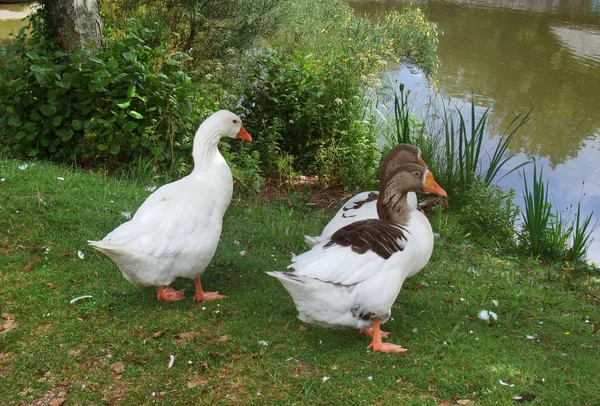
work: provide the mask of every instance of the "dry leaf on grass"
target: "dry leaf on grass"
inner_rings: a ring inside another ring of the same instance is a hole
[[[111,364],[110,368],[115,374],[120,375],[124,373],[125,369],[124,365],[120,362],[116,362],[116,363]]]
[[[6,313],[2,313],[2,325],[0,325],[0,333],[5,333],[12,330],[17,328],[19,324],[15,321],[15,317],[13,314],[5,312]]]
[[[167,330],[168,329],[165,329],[161,330],[157,332],[155,332],[152,336],[152,338],[158,338],[162,336]]]
[[[64,404],[66,400],[65,398],[56,398],[49,402],[49,406],[60,406]]]

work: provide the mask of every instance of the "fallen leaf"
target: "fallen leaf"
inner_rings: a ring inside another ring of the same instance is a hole
[[[194,379],[190,381],[187,382],[186,386],[191,389],[192,388],[194,388],[200,386],[204,387],[205,386],[207,381],[204,377],[199,376]]]
[[[456,400],[456,403],[460,405],[468,405],[472,404],[473,401],[469,399],[459,399],[461,400]]]
[[[219,337],[218,341],[221,342],[223,342],[228,340],[232,337],[229,335],[226,335]]]
[[[68,355],[77,357],[81,355],[81,350],[77,349],[72,349],[68,351]]]
[[[201,334],[198,332],[193,331],[189,332],[185,332],[177,334],[178,337],[184,339],[192,339]]]
[[[152,338],[157,338],[161,337],[164,333],[165,331],[166,333],[167,329],[163,329],[163,330],[156,332],[152,335]]]
[[[2,313],[2,325],[0,325],[0,333],[5,333],[12,330],[17,328],[19,324],[15,321],[15,317],[13,314],[4,312],[6,313]]]
[[[56,285],[55,285],[52,283],[48,283],[47,286],[51,289],[56,289]]]
[[[29,272],[30,271],[32,267],[32,263],[31,262],[29,263],[24,267],[23,267],[22,271],[27,272]]]
[[[125,369],[124,365],[120,362],[116,362],[116,363],[111,364],[110,368],[115,374],[120,375],[124,373]]]
[[[60,406],[65,403],[66,399],[64,398],[57,398],[49,402],[49,406]]]

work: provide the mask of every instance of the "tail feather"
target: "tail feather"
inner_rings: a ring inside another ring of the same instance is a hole
[[[320,236],[317,237],[317,236],[314,237],[305,235],[304,238],[305,243],[309,246],[312,247],[320,243]]]

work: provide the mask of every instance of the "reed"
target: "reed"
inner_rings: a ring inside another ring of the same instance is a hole
[[[521,176],[523,180],[524,209],[522,207],[523,225],[520,236],[522,243],[527,246],[531,254],[535,256],[539,256],[543,249],[547,240],[548,228],[552,212],[552,206],[548,198],[548,185],[543,180],[543,167],[540,171],[538,177],[537,164],[534,158],[533,165],[533,177],[530,185],[523,169]]]
[[[591,236],[599,224],[597,220],[592,226],[591,219],[592,221],[593,212],[585,217],[582,216],[581,207],[581,199],[577,205],[577,212],[571,228],[572,228],[572,244],[567,257],[569,261],[578,262],[585,262],[587,253],[589,246],[593,240]]]
[[[489,106],[478,118],[475,109],[475,104],[472,97],[470,108],[470,117],[465,117],[460,108],[456,107],[449,113],[447,105],[443,102],[443,117],[445,169],[443,176],[448,187],[463,194],[472,186],[479,174],[482,178],[484,183],[488,187],[495,180],[500,171],[513,156],[508,149],[511,142],[518,131],[529,119],[531,110],[525,114],[521,113],[513,119],[509,125],[506,133],[501,135],[499,139],[493,147],[491,154],[485,154],[484,147],[487,143],[485,141],[488,133],[487,126],[490,110]],[[503,175],[505,176],[521,168],[529,163],[529,161],[515,166]],[[484,170],[484,154],[490,157]]]

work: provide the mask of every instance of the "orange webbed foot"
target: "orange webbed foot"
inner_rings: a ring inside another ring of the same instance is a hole
[[[393,352],[400,353],[405,352],[408,350],[400,346],[390,343],[383,343],[382,341],[383,333],[380,329],[380,320],[375,320],[373,324],[373,328],[371,329],[373,334],[373,338],[371,343],[368,348],[372,348],[374,352]]]
[[[171,302],[176,301],[183,300],[184,296],[185,289],[177,291],[169,287],[165,288],[161,286],[157,291],[157,300],[161,301],[162,300]]]
[[[407,349],[400,346],[401,345],[397,345],[390,343],[381,343],[377,344],[371,343],[368,348],[372,348],[374,352],[393,352],[402,353],[408,351]]]
[[[224,295],[220,295],[218,291],[216,292],[202,292],[200,295],[197,291],[194,296],[193,301],[195,302],[206,301],[219,300],[227,298],[228,297]]]
[[[200,276],[197,276],[194,280],[196,290],[193,298],[194,302],[218,300],[224,299],[228,296],[221,295],[217,292],[204,292],[201,285]]]

